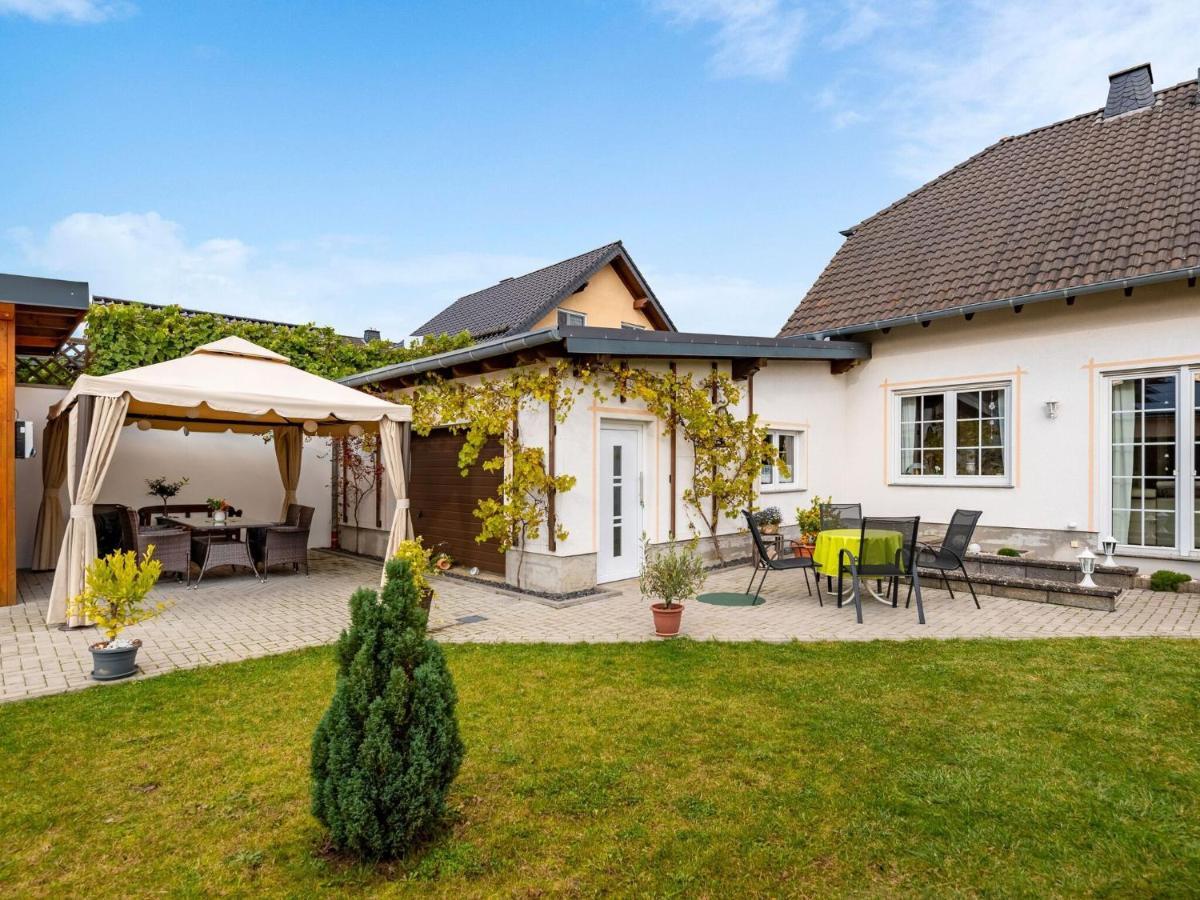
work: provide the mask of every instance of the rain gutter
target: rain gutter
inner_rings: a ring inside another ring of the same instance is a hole
[[[814,339],[826,339],[908,325],[913,325],[975,313],[1021,307],[1037,303],[1142,286],[1184,279],[1195,279],[1200,268],[1194,266],[1186,268],[1102,282],[1070,288],[1039,292],[998,300],[988,301],[929,312],[877,320],[872,322],[812,332],[794,336]]]

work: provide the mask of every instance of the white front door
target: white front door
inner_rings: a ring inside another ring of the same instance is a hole
[[[599,503],[597,582],[607,582],[638,576],[640,564],[642,521],[642,483],[640,433],[638,427],[605,426],[600,430]]]

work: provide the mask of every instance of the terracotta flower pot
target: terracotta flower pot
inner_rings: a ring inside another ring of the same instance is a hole
[[[440,558],[435,564],[438,569],[444,572],[449,570],[452,565],[452,561],[446,558]]]
[[[651,604],[655,627],[655,632],[657,636],[665,637],[676,636],[679,632],[683,608],[681,604],[675,604],[669,608],[659,603]]]
[[[775,524],[765,524],[760,527],[760,532],[765,535],[775,535],[779,533],[779,525]]]
[[[801,541],[794,540],[790,542],[794,557],[799,558],[811,558],[815,547],[815,542],[801,540]]]

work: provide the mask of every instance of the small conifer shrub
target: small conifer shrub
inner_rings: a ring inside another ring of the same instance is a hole
[[[444,815],[446,794],[459,769],[464,752],[455,714],[456,692],[440,646],[426,635],[427,615],[420,607],[411,569],[407,562],[394,558],[387,563],[385,585],[380,596],[373,589],[358,589],[351,598],[351,625],[341,634],[336,648],[338,669],[334,698],[318,726],[312,744],[312,812],[327,829],[334,847],[369,860],[400,856],[429,833]]]

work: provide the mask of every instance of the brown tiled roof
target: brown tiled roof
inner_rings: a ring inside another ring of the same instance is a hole
[[[1153,106],[1105,120],[1099,111],[1082,115],[995,144],[868,219],[855,228],[781,330],[781,336],[869,330],[871,323],[1174,271],[1200,265],[1200,115],[1196,80],[1157,92]]]

